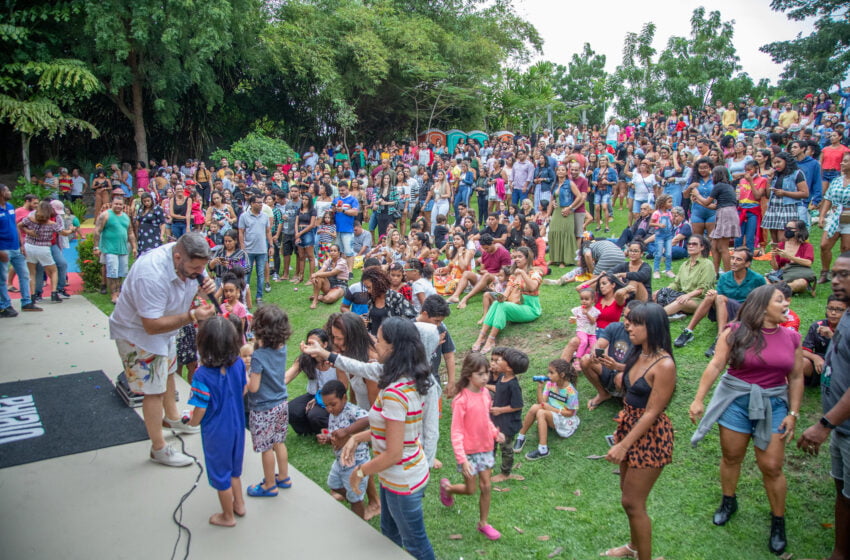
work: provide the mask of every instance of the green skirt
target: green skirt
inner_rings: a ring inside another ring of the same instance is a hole
[[[562,217],[560,209],[556,207],[551,219],[548,233],[549,253],[549,261],[571,265],[575,263],[575,255],[577,248],[575,233],[575,215],[571,213],[568,217]]]

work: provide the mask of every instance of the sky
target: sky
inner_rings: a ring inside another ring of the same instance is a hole
[[[705,6],[707,12],[720,11],[722,21],[734,20],[734,41],[742,72],[747,72],[755,82],[762,78],[768,78],[775,86],[783,67],[774,63],[768,55],[759,51],[760,46],[774,41],[794,39],[800,31],[805,36],[812,32],[814,20],[792,21],[783,13],[770,10],[770,0],[715,0],[711,2],[686,0],[645,0],[638,2],[631,0],[610,0],[606,3],[547,0],[515,0],[515,7],[519,15],[535,25],[544,42],[543,54],[532,61],[547,60],[566,66],[574,53],[581,52],[584,43],[588,42],[597,53],[606,54],[606,70],[611,73],[622,61],[623,42],[627,31],[639,32],[645,22],[652,21],[656,24],[655,42],[653,46],[660,52],[671,35],[688,36],[690,32],[690,19],[694,8]]]

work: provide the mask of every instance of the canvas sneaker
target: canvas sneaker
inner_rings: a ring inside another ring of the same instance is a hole
[[[40,307],[36,306],[35,303],[29,303],[21,306],[22,311],[29,312],[40,312],[44,310]]]
[[[551,451],[542,452],[538,449],[535,449],[525,455],[526,459],[532,461],[541,459],[549,456]]]
[[[171,446],[167,445],[159,450],[150,449],[150,459],[154,462],[173,467],[184,467],[193,464],[193,459],[183,453],[175,451]]]
[[[17,316],[18,312],[10,305],[10,306],[2,310],[0,310],[0,318],[12,318]]]
[[[682,348],[690,342],[696,337],[693,332],[687,330],[683,330],[681,334],[678,336],[674,342],[674,346],[678,348]]]
[[[180,419],[176,420],[172,420],[167,418],[163,418],[163,427],[167,428],[179,433],[183,433],[192,434],[200,432],[200,426],[192,426],[183,423]]]
[[[516,452],[520,452],[523,448],[525,444],[526,438],[524,437],[522,438],[518,438],[514,441],[513,446],[513,451]]]

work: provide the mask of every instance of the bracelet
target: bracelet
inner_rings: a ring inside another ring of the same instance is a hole
[[[193,308],[192,307],[189,311],[189,315],[191,320],[191,322],[195,323],[197,322],[195,309]]]
[[[799,413],[796,411],[789,411],[788,414],[796,419],[799,419]]]

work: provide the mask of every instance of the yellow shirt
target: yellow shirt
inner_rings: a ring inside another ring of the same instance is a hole
[[[733,109],[728,109],[723,112],[722,118],[722,124],[724,128],[728,127],[730,125],[735,125],[737,122],[737,111]]]
[[[792,110],[782,112],[779,117],[779,125],[786,129],[799,121],[799,115],[796,111]]]

